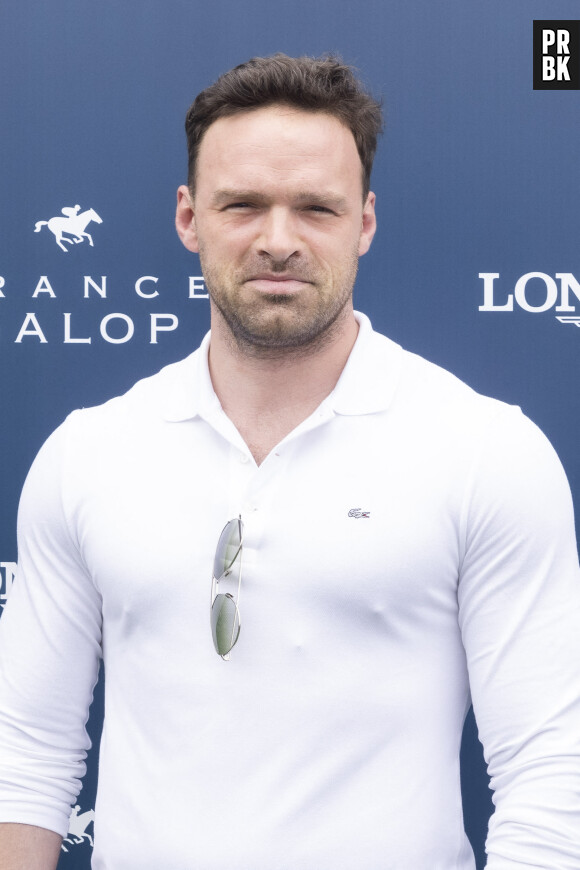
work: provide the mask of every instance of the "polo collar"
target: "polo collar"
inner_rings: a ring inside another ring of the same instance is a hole
[[[183,360],[173,365],[168,367],[169,382],[166,386],[163,397],[163,417],[169,422],[182,422],[199,416],[206,417],[221,407],[212,385],[209,369],[208,357],[211,333],[207,332],[198,349]]]
[[[323,403],[339,415],[361,415],[381,412],[389,407],[400,379],[403,357],[403,348],[383,335],[374,331],[369,319],[365,314],[355,311],[355,318],[359,326],[358,336],[341,375],[333,391]]]
[[[333,391],[323,402],[322,406],[340,415],[358,415],[374,413],[386,410],[390,404],[400,378],[403,356],[402,348],[394,342],[373,330],[369,318],[360,312],[354,312],[359,328],[358,336],[343,371]],[[163,403],[163,417],[170,422],[182,422],[199,416],[207,419],[214,416],[221,406],[213,388],[209,371],[208,356],[211,335],[208,331],[196,352],[179,362],[167,367],[162,399]]]

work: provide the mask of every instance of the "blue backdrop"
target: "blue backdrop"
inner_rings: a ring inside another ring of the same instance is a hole
[[[379,231],[370,254],[362,259],[354,300],[380,331],[449,369],[481,391],[520,405],[552,440],[566,468],[577,502],[580,491],[580,469],[577,457],[580,401],[576,384],[580,351],[579,160],[579,91],[533,90],[533,19],[574,19],[578,2],[538,0],[364,0],[295,0],[287,2],[216,0],[206,4],[195,0],[51,0],[50,4],[20,0],[0,10],[0,608],[9,592],[16,564],[15,519],[21,484],[39,445],[73,407],[98,403],[193,349],[209,326],[198,258],[184,251],[173,230],[175,191],[186,175],[183,117],[195,94],[228,68],[255,54],[339,52],[385,100],[387,125],[372,181],[378,200]],[[473,719],[468,719],[463,750],[465,821],[481,868],[484,863],[483,844],[491,803]],[[59,868],[89,868],[96,765],[93,755]],[[89,210],[85,231],[92,236],[62,249],[47,222],[54,218],[73,221]],[[97,741],[103,706],[99,689],[89,725]]]

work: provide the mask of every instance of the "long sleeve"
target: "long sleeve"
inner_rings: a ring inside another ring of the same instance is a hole
[[[69,423],[65,423],[50,437],[35,460],[24,487],[18,518],[19,564],[17,577],[0,624],[0,820],[38,825],[66,835],[71,805],[78,793],[85,768],[84,759],[90,744],[85,727],[100,660],[101,622],[100,597],[86,571],[67,518],[67,492],[66,445]]]
[[[548,870],[577,870],[580,866],[580,583],[571,498],[567,482],[554,451],[539,430],[514,408],[501,413],[474,470],[464,513],[465,551],[459,589],[460,623],[467,657],[473,704],[494,793],[495,810],[489,827],[487,870],[528,870],[532,867]]]

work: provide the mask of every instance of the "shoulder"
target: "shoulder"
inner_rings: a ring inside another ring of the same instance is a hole
[[[99,405],[75,410],[68,417],[63,426],[72,436],[81,433],[95,437],[101,437],[112,431],[118,432],[123,429],[161,423],[170,415],[169,410],[177,395],[190,396],[194,390],[197,374],[197,364],[200,351],[197,350],[188,357],[166,366],[152,375],[140,379],[125,393],[114,397]]]
[[[184,359],[169,365],[152,375],[139,380],[125,393],[99,405],[74,410],[48,438],[39,450],[28,477],[28,490],[32,481],[42,488],[64,488],[76,489],[81,480],[90,480],[96,484],[124,466],[138,460],[145,463],[153,450],[165,448],[167,428],[172,419],[170,411],[174,406],[191,401],[196,379],[197,351]]]
[[[407,397],[410,401],[419,402],[427,412],[432,413],[439,408],[448,412],[454,410],[458,413],[474,414],[484,418],[500,415],[510,406],[498,399],[479,393],[455,374],[413,352],[402,350],[403,356],[399,397],[403,402]]]
[[[540,465],[554,469],[559,463],[551,444],[542,432],[519,407],[478,392],[454,374],[417,354],[406,350],[379,333],[373,332],[371,338],[375,373],[372,378],[388,398],[385,402],[385,425],[397,427],[419,450],[420,444],[432,455],[454,454],[458,463],[465,469],[492,465],[510,477],[517,472],[521,475]]]
[[[385,405],[392,416],[404,418],[407,425],[428,426],[435,432],[440,426],[449,433],[453,428],[463,433],[470,429],[479,429],[496,424],[508,426],[516,425],[523,415],[518,407],[478,392],[450,371],[416,353],[407,350],[380,333],[372,331],[368,339],[368,357],[373,369],[372,378],[375,383],[375,389],[382,391]]]

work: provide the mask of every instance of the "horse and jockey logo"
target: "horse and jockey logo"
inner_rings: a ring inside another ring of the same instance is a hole
[[[69,848],[64,844],[73,845],[78,845],[86,841],[93,847],[93,838],[87,829],[94,821],[95,813],[93,809],[82,813],[80,806],[76,805],[73,809],[72,813],[70,817],[68,835],[63,841],[61,847],[62,851],[69,852]]]
[[[65,217],[56,216],[46,221],[37,221],[34,232],[40,232],[41,228],[46,225],[50,231],[54,234],[56,242],[63,251],[67,253],[68,249],[63,242],[78,244],[87,239],[92,247],[93,241],[92,236],[84,230],[90,222],[103,223],[100,217],[93,208],[80,212],[81,206],[77,204],[73,207],[64,207],[60,210]]]

